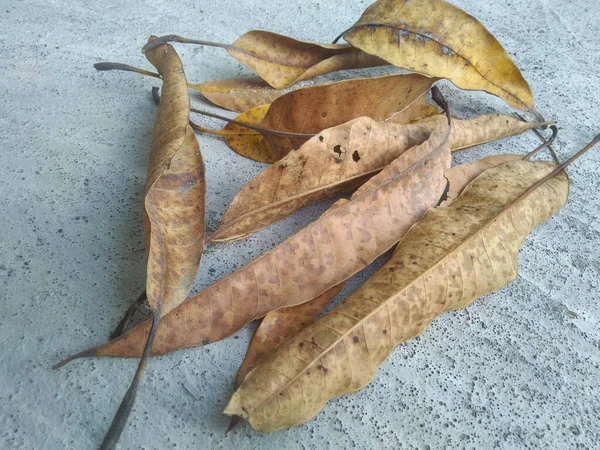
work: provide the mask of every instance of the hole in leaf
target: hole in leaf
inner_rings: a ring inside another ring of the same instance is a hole
[[[342,152],[341,147],[342,146],[338,144],[333,147],[334,154],[335,153],[339,156],[341,156]]]

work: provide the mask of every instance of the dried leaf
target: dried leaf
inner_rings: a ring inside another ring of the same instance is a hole
[[[248,32],[241,36],[231,45],[185,38],[177,35],[169,35],[160,37],[156,42],[146,44],[142,51],[146,52],[158,45],[168,42],[176,42],[220,47],[226,49],[231,56],[252,69],[271,86],[277,89],[285,88],[297,82],[328,73],[346,69],[354,69],[384,65],[388,64],[379,58],[365,53],[349,45],[323,44],[301,41],[289,37],[266,31],[257,30]]]
[[[380,122],[364,117],[324,131],[309,140],[298,150],[289,154],[247,183],[234,198],[217,229],[210,238],[211,242],[238,239],[278,221],[309,204],[354,189],[408,149],[425,141],[440,118],[435,116],[423,122],[409,125],[403,125],[387,122]],[[467,120],[453,120],[450,146],[454,151],[516,134],[544,124],[523,122],[506,115],[495,114]]]
[[[427,101],[426,95],[422,95],[411,104],[403,109],[397,108],[400,110],[385,122],[400,124],[408,124],[423,120],[440,114],[441,112],[437,107],[430,104]]]
[[[378,368],[398,344],[413,338],[425,330],[434,318],[447,311],[464,307],[483,295],[506,285],[516,277],[518,252],[528,234],[541,222],[552,216],[567,200],[569,185],[565,172],[543,180],[556,167],[550,162],[512,161],[486,171],[468,186],[450,207],[431,209],[420,222],[415,225],[399,244],[391,260],[352,295],[313,325],[279,346],[267,360],[248,375],[225,409],[225,414],[240,416],[249,422],[254,429],[267,432],[298,425],[315,416],[331,398],[361,389],[373,379]]]
[[[163,79],[162,96],[164,100],[159,106],[150,155],[144,210],[144,227],[148,260],[146,291],[149,305],[155,309],[162,298],[162,314],[166,314],[184,300],[192,289],[200,262],[204,244],[206,187],[203,162],[198,142],[189,124],[190,104],[186,79],[181,62],[174,49],[168,44],[147,53],[148,60],[157,68]]]
[[[448,206],[456,200],[462,192],[464,188],[486,170],[498,166],[507,162],[523,159],[523,155],[511,154],[498,154],[491,155],[481,159],[455,166],[446,172],[445,175],[449,183],[449,188],[446,194],[446,200],[438,206],[443,207]]]
[[[440,118],[440,122],[426,142],[407,151],[386,167],[372,184],[367,182],[347,203],[336,208],[249,264],[188,299],[161,320],[152,349],[152,355],[162,354],[177,349],[217,341],[237,331],[247,323],[273,310],[303,303],[316,297],[352,276],[394,245],[425,212],[428,208],[437,204],[447,184],[443,174],[450,166],[449,130],[446,118]],[[84,351],[79,356],[139,356],[151,324],[147,321],[118,338],[98,347]]]
[[[386,65],[387,63],[379,58],[370,55],[348,45],[326,44],[320,44],[302,41],[267,31],[256,30],[248,32],[238,38],[227,51],[238,61],[252,69],[271,86],[277,89],[286,88],[297,82],[335,71]]]
[[[237,78],[209,81],[194,85],[190,85],[190,87],[199,91],[212,103],[232,111],[243,112],[258,106],[269,104],[282,95],[294,89],[294,87],[287,89],[275,89],[269,86],[265,81],[258,77],[248,77],[244,78]]]
[[[272,151],[270,146],[261,133],[234,123],[229,123],[221,130],[211,130],[192,123],[193,128],[197,131],[208,133],[222,138],[227,145],[238,154],[256,161],[272,164],[280,160],[279,156]],[[271,106],[267,104],[255,107],[246,111],[235,118],[236,121],[247,123],[253,125],[259,125]]]
[[[367,116],[377,120],[383,120],[408,107],[431,88],[436,79],[417,74],[386,75],[376,78],[354,79],[303,88],[285,94],[274,101],[258,126],[271,132],[250,132],[237,136],[232,148],[239,153],[261,162],[273,162],[282,158],[292,150],[297,149],[313,135],[327,128],[339,125],[361,116]],[[301,137],[282,135],[287,133],[303,133]],[[256,134],[262,134],[264,140],[259,139]],[[268,158],[263,155],[275,155]]]
[[[384,76],[375,78],[351,79],[325,85],[313,86],[290,92],[274,101],[265,117],[260,123],[261,127],[278,131],[315,134],[325,129],[340,125],[358,117],[366,116],[378,121],[384,120],[413,103],[418,98],[430,89],[432,85],[437,79],[415,74],[401,74]],[[276,135],[265,135],[265,139],[269,142],[273,152],[282,157],[288,154],[291,150],[299,148],[308,139],[299,139]]]
[[[533,95],[525,79],[506,51],[490,32],[473,17],[457,7],[441,0],[379,0],[370,6],[353,26],[343,34],[344,39],[356,47],[370,54],[378,56],[396,66],[432,76],[448,79],[461,89],[482,90],[498,96],[515,108],[529,111],[533,106]]]
[[[249,347],[245,358],[241,365],[236,378],[236,386],[240,386],[247,374],[265,360],[275,348],[286,340],[294,336],[311,324],[323,310],[339,293],[343,289],[345,281],[327,291],[314,299],[299,305],[280,309],[267,313],[261,322],[254,335]]]

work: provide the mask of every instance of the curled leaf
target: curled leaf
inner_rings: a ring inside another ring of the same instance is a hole
[[[426,142],[404,153],[387,166],[372,183],[366,183],[348,202],[337,207],[246,266],[215,283],[203,291],[190,297],[161,320],[152,349],[153,356],[178,349],[217,341],[237,331],[247,323],[273,310],[303,303],[311,300],[344,281],[365,267],[395,244],[428,208],[437,204],[447,184],[443,174],[450,166],[449,125],[445,118],[440,118],[440,122]],[[151,324],[147,321],[118,338],[98,347],[82,352],[80,356],[139,356]]]
[[[309,204],[354,189],[408,149],[425,141],[440,118],[435,116],[417,124],[403,125],[387,122],[378,122],[366,117],[359,118],[336,127],[325,130],[309,140],[298,150],[289,154],[247,183],[236,196],[227,210],[220,225],[209,239],[213,241],[224,241],[241,238],[280,220]],[[453,120],[450,143],[452,151],[462,149],[516,134],[543,124],[523,122],[506,115],[495,114],[467,120]]]
[[[341,36],[355,47],[383,59],[396,66],[435,77],[447,78],[460,88],[471,90],[482,90],[498,96],[515,108],[526,110],[533,108],[533,95],[525,79],[506,51],[491,33],[476,19],[459,8],[441,0],[378,0],[367,8],[359,20]]]
[[[162,96],[164,100],[160,103],[151,147],[144,207],[144,227],[148,260],[146,291],[149,305],[155,309],[162,298],[162,313],[166,314],[184,300],[192,289],[203,249],[205,224],[205,199],[206,191],[204,166],[197,139],[189,124],[190,104],[186,79],[180,59],[169,44],[147,53],[148,60],[156,67],[163,79]]]
[[[504,286],[517,276],[517,256],[524,239],[541,222],[555,214],[567,200],[569,185],[565,172],[549,177],[555,166],[546,162],[512,161],[486,171],[468,186],[454,203],[446,208],[432,208],[410,231],[399,244],[390,261],[353,294],[313,325],[279,346],[267,360],[251,372],[233,395],[224,412],[247,420],[255,430],[268,432],[298,425],[314,417],[331,398],[361,389],[373,379],[378,368],[398,344],[413,338],[425,330],[434,318],[447,311],[464,307],[483,295]]]

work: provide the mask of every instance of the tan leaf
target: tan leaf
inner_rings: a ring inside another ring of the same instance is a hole
[[[430,88],[437,79],[427,77],[417,74],[401,74],[374,78],[354,79],[297,89],[278,98],[273,102],[264,117],[258,124],[264,131],[246,130],[235,128],[235,139],[228,142],[233,150],[259,162],[275,162],[303,144],[313,135],[327,128],[339,125],[361,116],[367,116],[377,120],[383,120],[409,107]],[[231,136],[231,133],[212,132],[201,127],[195,126],[199,131],[206,131],[223,136]],[[284,133],[301,133],[301,136],[280,135]],[[252,114],[250,110],[240,116]],[[257,136],[262,135],[263,139]]]
[[[468,186],[453,204],[445,208],[432,208],[410,231],[399,244],[390,261],[347,299],[314,324],[279,346],[265,362],[249,373],[242,385],[233,395],[224,414],[240,416],[248,421],[254,429],[267,432],[298,425],[314,417],[331,398],[361,389],[373,379],[378,368],[398,344],[413,338],[425,330],[432,320],[444,312],[464,307],[479,297],[506,285],[516,277],[518,252],[528,234],[541,222],[555,214],[567,200],[569,185],[566,173],[544,179],[556,166],[546,162],[512,161],[486,171]]]
[[[336,127],[325,130],[309,140],[298,150],[291,153],[248,182],[235,197],[225,214],[220,225],[210,238],[211,241],[224,241],[241,238],[280,220],[309,204],[354,189],[408,149],[425,141],[440,118],[435,116],[418,124],[403,125],[387,122],[377,122],[367,117],[360,118]],[[519,133],[543,124],[523,122],[506,115],[495,114],[467,120],[453,120],[450,146],[454,151]]]
[[[288,339],[294,336],[311,324],[323,310],[339,293],[346,284],[343,282],[320,295],[314,299],[299,305],[280,309],[267,313],[256,331],[250,344],[245,358],[241,365],[236,378],[236,386],[240,386],[247,374],[265,360],[271,353],[273,349]]]
[[[260,132],[250,129],[234,123],[229,123],[221,130],[215,130],[207,129],[192,122],[192,125],[195,130],[221,137],[230,148],[240,155],[256,161],[272,164],[278,161],[280,157],[272,151],[271,147]],[[242,113],[235,118],[236,121],[256,125],[260,123],[269,109],[270,105],[265,105],[257,106]]]
[[[266,31],[257,30],[248,32],[238,38],[227,50],[235,59],[251,68],[272,87],[279,89],[286,88],[297,82],[335,71],[384,65],[388,64],[379,58],[365,53],[349,45],[323,44],[301,41],[289,37]]]
[[[446,199],[438,206],[443,207],[448,206],[456,200],[462,192],[465,187],[487,169],[498,166],[507,162],[523,159],[523,155],[511,154],[498,154],[491,155],[481,159],[455,166],[448,170],[445,175],[449,183],[449,187],[446,195]]]
[[[410,105],[404,109],[400,108],[398,112],[388,119],[386,119],[386,122],[400,124],[409,124],[415,122],[434,116],[438,115],[442,112],[437,107],[428,103],[425,95],[423,95],[417,99]]]
[[[533,95],[525,79],[506,51],[491,33],[473,17],[457,7],[442,0],[379,0],[368,7],[359,20],[342,37],[352,45],[370,54],[378,56],[396,66],[432,76],[448,79],[461,89],[482,90],[498,96],[515,108],[527,110],[533,107]]]
[[[197,90],[205,97],[214,104],[233,111],[239,112],[243,112],[258,106],[269,104],[282,95],[294,89],[294,87],[287,89],[275,89],[268,85],[265,81],[258,77],[248,77],[244,78],[237,78],[217,80],[200,83],[189,87]]]
[[[214,342],[234,333],[247,323],[273,310],[296,305],[313,299],[357,273],[394,245],[425,212],[428,208],[437,204],[447,184],[443,174],[450,166],[449,130],[446,118],[442,117],[428,140],[399,156],[379,174],[377,186],[354,195],[351,201],[337,207],[246,266],[215,283],[203,291],[190,297],[160,321],[152,350],[153,355],[165,353],[176,349]],[[151,323],[147,321],[118,338],[98,347],[84,351],[76,356],[140,356]]]
[[[432,85],[437,79],[415,74],[400,74],[374,78],[352,79],[324,85],[313,86],[296,90],[276,99],[260,124],[261,127],[278,131],[315,134],[325,129],[340,125],[358,117],[366,116],[378,121],[382,121],[408,106],[430,89]],[[275,135],[265,135],[265,139],[269,142],[273,152],[283,157],[292,150],[300,147],[308,139],[298,139]]]
[[[144,209],[144,227],[148,260],[146,289],[149,304],[153,309],[157,307],[162,297],[162,314],[166,314],[186,298],[193,286],[203,250],[205,223],[205,199],[206,189],[203,162],[198,142],[189,124],[190,104],[186,79],[181,62],[174,49],[169,45],[163,45],[145,54],[147,58],[157,69],[163,80],[162,94],[163,100],[159,105],[150,154]]]

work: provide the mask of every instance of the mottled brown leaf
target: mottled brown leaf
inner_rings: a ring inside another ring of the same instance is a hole
[[[182,302],[191,291],[199,265],[204,243],[206,189],[203,162],[198,142],[189,124],[190,104],[186,79],[181,62],[174,49],[169,45],[163,45],[147,53],[147,58],[157,69],[163,80],[162,100],[159,106],[150,155],[144,207],[144,227],[148,260],[146,288],[149,306],[156,308],[162,297],[162,314],[167,313]]]
[[[387,122],[377,122],[367,117],[359,118],[336,127],[325,130],[309,140],[298,150],[289,154],[247,183],[234,198],[217,229],[209,239],[213,241],[224,241],[241,238],[284,218],[308,204],[354,189],[408,149],[425,141],[440,118],[435,116],[420,123],[404,125]],[[506,115],[495,114],[466,120],[453,120],[450,145],[453,151],[462,149],[520,133],[543,124],[523,122]]]
[[[270,311],[303,303],[313,299],[352,276],[394,245],[425,212],[428,208],[437,204],[448,183],[443,174],[450,166],[449,130],[446,118],[442,117],[428,140],[404,153],[387,166],[372,183],[366,183],[349,202],[337,207],[246,266],[222,279],[198,294],[192,296],[160,321],[151,354],[162,354],[176,349],[214,342],[234,333],[250,321],[263,316]],[[139,356],[151,325],[148,321],[104,345],[82,352],[81,356]]]
[[[373,379],[378,368],[398,344],[413,338],[424,331],[432,320],[444,312],[464,307],[483,295],[505,286],[517,276],[517,257],[524,240],[537,225],[557,212],[568,199],[569,183],[565,172],[545,179],[556,167],[550,162],[511,161],[486,171],[472,182],[451,206],[443,208],[432,208],[401,241],[389,262],[348,298],[317,322],[279,346],[266,361],[249,373],[226,407],[225,414],[239,416],[248,421],[254,429],[267,432],[298,425],[314,417],[331,398],[363,388]]]

